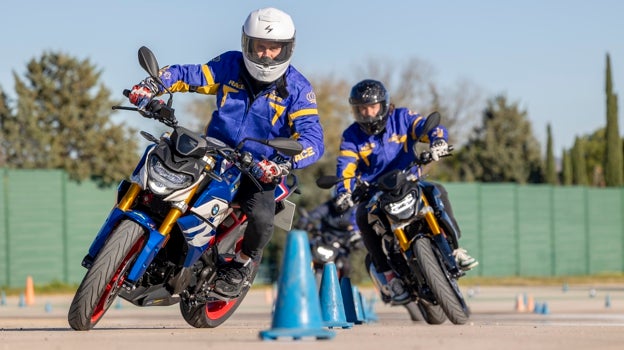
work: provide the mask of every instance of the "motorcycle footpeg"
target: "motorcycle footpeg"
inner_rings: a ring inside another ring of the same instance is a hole
[[[212,298],[220,300],[225,302],[229,302],[234,299],[238,298],[241,295],[231,296],[226,296],[219,293],[213,290],[212,290],[206,294],[207,298]]]
[[[392,299],[390,299],[390,305],[393,306],[398,306],[407,304],[415,300],[414,298],[410,297],[407,298],[401,301],[396,301]]]
[[[392,302],[392,298],[390,296],[383,294],[381,294],[381,298],[382,302],[384,302],[386,304],[390,304]]]
[[[125,280],[122,285],[121,287],[125,292],[129,292],[133,291],[136,287],[134,283],[127,280]]]

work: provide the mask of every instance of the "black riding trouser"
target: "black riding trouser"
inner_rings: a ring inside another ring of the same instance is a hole
[[[254,259],[260,257],[264,248],[268,243],[272,237],[274,230],[275,206],[275,185],[271,184],[261,184],[263,188],[259,189],[248,176],[242,176],[241,183],[235,200],[240,204],[242,210],[247,216],[248,225],[244,233],[244,237],[242,243],[242,252]]]

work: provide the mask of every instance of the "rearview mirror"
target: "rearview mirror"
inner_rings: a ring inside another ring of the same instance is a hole
[[[286,138],[276,138],[274,139],[268,140],[266,144],[274,148],[280,152],[288,156],[294,156],[299,154],[303,151],[303,146],[297,141],[292,139]]]
[[[428,135],[431,130],[432,130],[440,124],[441,117],[439,113],[440,112],[434,111],[426,118],[425,124],[423,128],[423,132],[421,138],[421,139],[427,135]]]
[[[336,184],[339,180],[340,179],[336,176],[327,175],[323,175],[316,180],[316,183],[319,188],[325,189],[329,189]]]
[[[155,56],[149,48],[142,46],[138,52],[138,57],[139,63],[144,70],[153,78],[159,80],[158,77],[159,66]]]

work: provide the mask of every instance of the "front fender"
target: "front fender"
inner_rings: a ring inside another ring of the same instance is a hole
[[[146,229],[150,234],[150,238],[147,243],[152,240],[151,237],[155,232],[158,236],[162,236],[157,230],[157,225],[149,216],[139,211],[123,211],[116,207],[111,210],[111,211],[95,238],[90,247],[88,254],[91,258],[95,258],[110,235],[122,220],[127,219],[134,221]]]

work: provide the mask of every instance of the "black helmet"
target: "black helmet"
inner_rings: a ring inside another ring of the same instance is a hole
[[[349,103],[351,104],[356,122],[359,124],[363,131],[370,135],[374,135],[383,131],[387,122],[389,107],[389,96],[383,84],[377,80],[366,79],[356,84],[352,89],[350,94]],[[363,116],[359,113],[358,106],[375,104],[380,102],[381,108],[378,114],[372,118]]]

